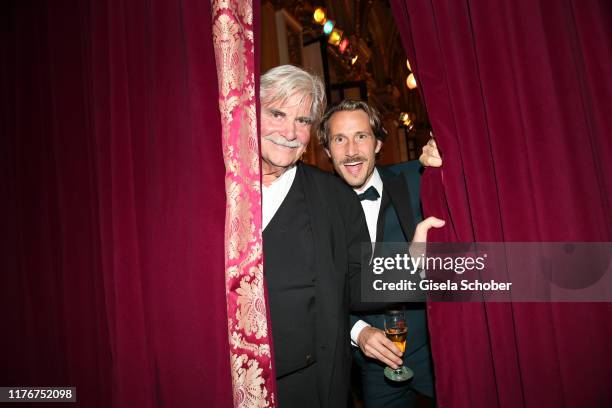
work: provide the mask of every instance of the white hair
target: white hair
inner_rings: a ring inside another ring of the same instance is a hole
[[[297,92],[302,95],[302,100],[309,99],[311,104],[310,114],[312,122],[318,122],[323,113],[326,103],[325,89],[323,83],[319,77],[293,65],[282,65],[271,69],[261,76],[260,81],[260,97],[262,105],[268,105],[275,102],[284,101],[293,94]]]

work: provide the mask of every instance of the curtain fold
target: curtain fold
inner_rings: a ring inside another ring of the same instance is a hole
[[[263,255],[261,213],[261,180],[258,125],[259,60],[257,39],[259,27],[259,4],[248,1],[226,1],[214,0],[212,4],[213,14],[213,36],[217,66],[224,160],[226,169],[225,178],[227,201],[225,232],[225,255],[228,329],[231,357],[234,407],[275,407],[275,380],[272,357],[270,324],[267,318],[267,308],[263,269]]]
[[[1,167],[3,202],[0,296],[2,318],[12,327],[0,336],[3,353],[0,384],[21,386],[77,386],[77,406],[90,407],[233,406],[224,273],[224,224],[226,204],[220,118],[210,3],[193,0],[52,0],[3,2],[0,71],[2,88]]]
[[[414,70],[444,161],[443,168],[426,170],[421,193],[425,212],[450,221],[446,228],[430,232],[433,240],[451,242],[525,241],[529,242],[582,241],[612,241],[612,166],[611,117],[605,114],[612,99],[612,56],[609,39],[612,35],[612,13],[609,5],[597,0],[552,2],[423,1],[395,0],[391,2],[410,63]],[[522,406],[602,406],[612,401],[612,394],[607,384],[612,358],[606,339],[612,335],[611,304],[568,304],[430,304],[428,312],[439,406],[465,407]]]

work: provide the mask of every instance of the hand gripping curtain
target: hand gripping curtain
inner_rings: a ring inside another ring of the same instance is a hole
[[[612,241],[612,116],[609,109],[612,98],[611,7],[606,1],[588,0],[539,1],[439,0],[392,0],[393,12],[427,109],[444,162],[442,169],[426,169],[421,193],[425,214],[447,219],[446,228],[430,232],[432,239],[447,242],[523,242]],[[430,303],[428,317],[436,380],[437,399],[439,407],[549,407],[608,406],[612,400],[612,389],[609,385],[612,350],[608,342],[612,335],[612,306],[608,303],[556,303],[450,304]]]
[[[228,331],[234,404],[235,408],[274,407],[274,380],[270,341],[270,330],[266,316],[266,302],[263,275],[263,261],[261,227],[261,200],[259,146],[257,118],[258,90],[258,59],[256,55],[258,4],[254,5],[249,1],[215,1],[213,3],[213,32],[219,89],[219,107],[221,115],[223,152],[226,169],[225,180],[227,200],[225,230],[225,255]]]

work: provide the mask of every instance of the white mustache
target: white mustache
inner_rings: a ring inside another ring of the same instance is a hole
[[[275,144],[291,148],[296,148],[302,146],[302,142],[301,144],[298,140],[289,141],[283,138],[284,137],[270,135],[264,137],[265,140],[270,141]]]

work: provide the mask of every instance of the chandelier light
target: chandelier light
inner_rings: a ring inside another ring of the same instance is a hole
[[[413,73],[410,73],[406,80],[406,84],[409,89],[414,89],[417,87],[417,83],[415,77]]]

